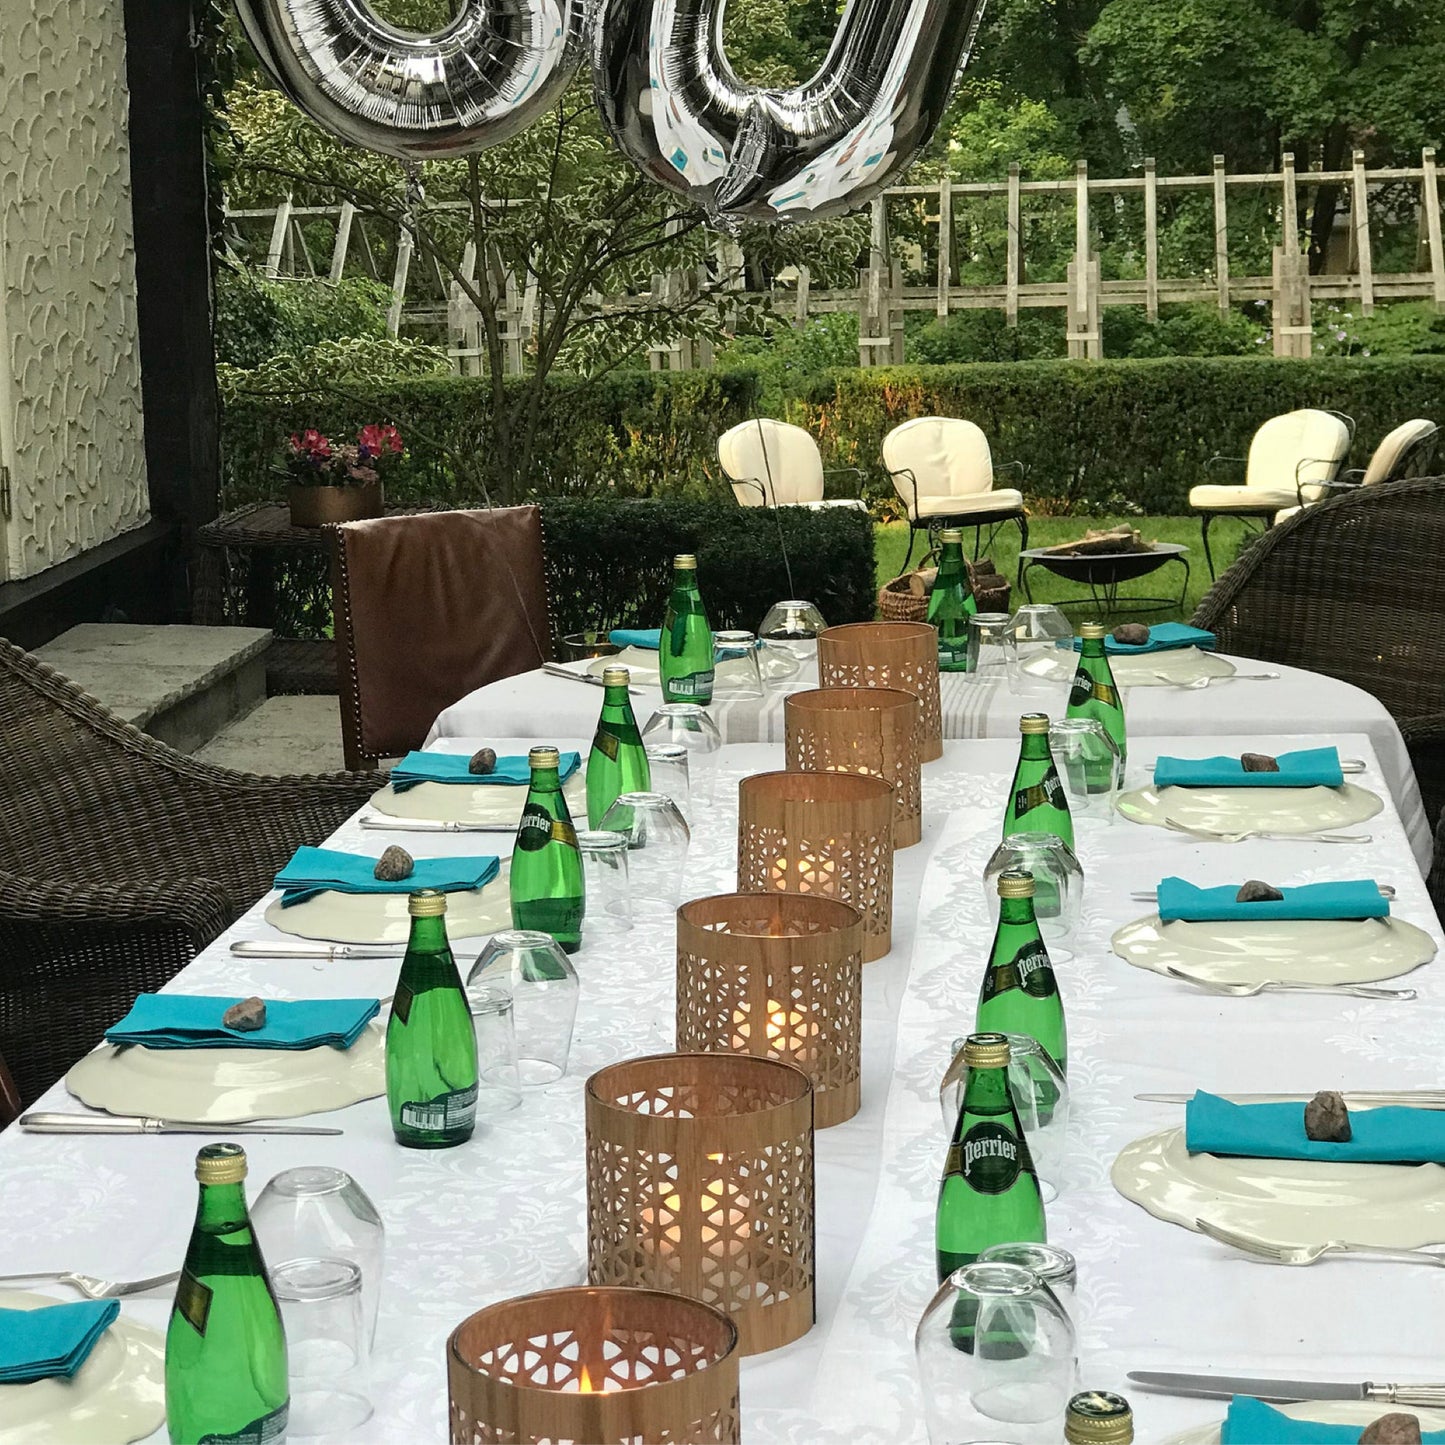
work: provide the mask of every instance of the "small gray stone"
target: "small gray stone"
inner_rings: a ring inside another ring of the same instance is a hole
[[[414,860],[407,850],[397,845],[391,845],[386,848],[376,863],[373,876],[380,881],[401,881],[411,876],[415,866]]]
[[[1307,1138],[1314,1141],[1329,1142],[1348,1142],[1352,1137],[1352,1130],[1347,1107],[1341,1094],[1336,1091],[1319,1091],[1306,1105],[1304,1111],[1304,1124]]]
[[[1146,625],[1138,623],[1124,623],[1113,629],[1112,636],[1115,641],[1124,645],[1145,645],[1150,639],[1150,628]]]
[[[483,747],[473,754],[469,761],[468,772],[473,775],[489,775],[495,771],[497,760],[497,755],[491,747]]]
[[[252,996],[228,1008],[223,1014],[222,1021],[224,1027],[238,1031],[255,1031],[264,1028],[267,1018],[266,1002],[258,996]]]
[[[1274,756],[1256,753],[1243,753],[1240,759],[1243,771],[1249,773],[1276,773],[1280,771],[1279,765]]]
[[[1280,890],[1260,880],[1247,880],[1239,889],[1236,895],[1236,902],[1246,903],[1260,901],[1281,901],[1284,896]]]
[[[1360,1445],[1420,1445],[1422,1438],[1420,1424],[1416,1416],[1402,1412],[1392,1412],[1378,1418],[1367,1427],[1359,1438]]]

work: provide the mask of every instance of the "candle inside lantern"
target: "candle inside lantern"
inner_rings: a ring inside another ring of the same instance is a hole
[[[682,1232],[679,1220],[682,1209],[681,1196],[674,1188],[661,1196],[659,1209],[645,1208],[640,1213],[641,1224],[655,1228],[668,1219],[676,1222],[665,1224],[655,1236],[650,1232],[644,1235],[644,1243],[650,1243],[655,1238],[663,1256],[670,1255],[682,1243]],[[714,1258],[724,1258],[736,1249],[738,1241],[746,1240],[749,1233],[746,1212],[748,1200],[736,1194],[724,1220],[708,1227],[713,1236],[706,1250]],[[718,1209],[726,1196],[725,1180],[718,1178],[705,1184],[700,1195],[699,1203],[702,1214],[708,1216]],[[723,1153],[711,1153],[706,1156],[708,1163],[722,1164]]]
[[[805,853],[794,866],[786,856],[780,856],[771,861],[770,878],[774,885],[784,891],[808,892],[818,889],[824,889],[833,882],[837,872],[837,863],[833,857],[826,855],[819,857]],[[796,882],[789,888],[789,873],[795,874]]]

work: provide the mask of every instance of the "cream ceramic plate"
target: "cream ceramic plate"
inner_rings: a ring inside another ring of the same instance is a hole
[[[286,908],[277,897],[265,909],[265,920],[280,931],[302,938],[343,943],[406,945],[411,930],[406,893],[352,894],[328,890]],[[509,889],[510,859],[503,859],[498,877],[482,889],[447,892],[447,934],[453,939],[489,934],[512,926]]]
[[[1234,1231],[1280,1244],[1313,1245],[1341,1239],[1355,1243],[1391,1247],[1416,1247],[1445,1242],[1445,1167],[1436,1164],[1397,1165],[1240,1158],[1188,1153],[1183,1127],[1140,1138],[1126,1147],[1113,1164],[1112,1180],[1117,1191],[1158,1218],[1192,1228],[1200,1216]]]
[[[123,1311],[96,1343],[85,1363],[70,1380],[48,1379],[22,1385],[0,1385],[0,1445],[117,1445],[146,1438],[164,1422],[164,1340],[160,1334],[127,1318]],[[66,1301],[29,1292],[0,1292],[0,1309],[42,1308]]]
[[[1376,794],[1347,782],[1339,787],[1166,787],[1156,790],[1152,785],[1120,794],[1116,805],[1120,814],[1134,822],[1163,826],[1168,820],[1191,827],[1228,832],[1254,830],[1303,835],[1318,831],[1338,829],[1366,821],[1382,811],[1383,804]]]
[[[1203,677],[1224,678],[1233,676],[1237,670],[1232,662],[1215,654],[1189,647],[1146,654],[1110,654],[1111,669],[1119,686],[1168,686],[1170,682],[1184,684]],[[1078,653],[1067,649],[1054,649],[1036,656],[1022,665],[1025,672],[1045,680],[1069,682],[1077,670]],[[1158,672],[1166,674],[1166,678],[1157,677]]]
[[[1111,938],[1114,953],[1135,966],[1164,974],[1169,965],[1214,983],[1251,983],[1269,981],[1333,984],[1362,983],[1395,977],[1431,960],[1437,952],[1432,938],[1414,925],[1392,918],[1340,920],[1171,922],[1165,926],[1155,914],[1126,925]]]
[[[1417,1416],[1424,1431],[1445,1429],[1445,1412],[1414,1407],[1399,1407],[1364,1401],[1324,1401],[1274,1406],[1289,1418],[1323,1424],[1357,1425],[1362,1428],[1382,1415],[1398,1408]],[[1221,1424],[1196,1428],[1170,1437],[1164,1445],[1221,1445]]]
[[[105,1043],[74,1065],[64,1079],[68,1090],[85,1104],[111,1113],[165,1118],[190,1123],[239,1123],[262,1119],[287,1119],[341,1108],[385,1093],[384,1024],[374,1019],[349,1051],[327,1046],[303,1050],[226,1048],[150,1050],[140,1046],[117,1047]]]
[[[630,680],[633,685],[656,686],[660,684],[660,660],[658,651],[628,646],[615,655],[593,660],[586,669],[589,674],[600,678],[608,666],[627,666],[630,672]]]
[[[388,784],[369,799],[372,809],[389,816],[451,822],[503,824],[514,827],[519,823],[527,792],[523,785],[480,785],[421,783],[397,795]],[[586,814],[585,757],[582,765],[562,789],[575,819]]]

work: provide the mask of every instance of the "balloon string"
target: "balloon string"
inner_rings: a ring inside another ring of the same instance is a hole
[[[761,419],[756,419],[768,487],[765,504],[771,504],[775,519],[781,553],[787,579],[788,589],[790,597],[795,597],[797,593],[793,578],[776,492],[776,488],[772,474],[765,433],[761,424]]]

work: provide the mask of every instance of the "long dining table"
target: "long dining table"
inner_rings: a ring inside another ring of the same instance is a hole
[[[1264,1265],[1146,1212],[1114,1191],[1109,1168],[1123,1145],[1183,1119],[1180,1107],[1139,1101],[1139,1093],[1435,1086],[1445,1025],[1445,978],[1435,962],[1398,981],[1419,991],[1412,1002],[1282,994],[1222,998],[1127,964],[1110,952],[1111,933],[1152,909],[1129,895],[1175,873],[1206,885],[1259,877],[1278,884],[1367,875],[1395,887],[1394,915],[1442,937],[1371,738],[1347,732],[1310,738],[1367,764],[1351,781],[1380,794],[1383,811],[1358,828],[1370,841],[1342,846],[1309,839],[1206,842],[1117,817],[1080,819],[1077,846],[1086,877],[1081,925],[1056,966],[1068,1018],[1072,1116],[1061,1193],[1047,1208],[1049,1238],[1077,1256],[1081,1385],[1120,1390],[1134,1403],[1140,1441],[1155,1442],[1222,1417],[1222,1404],[1139,1392],[1125,1378],[1130,1369],[1195,1369],[1337,1379],[1439,1380],[1445,1343],[1438,1279],[1430,1268],[1347,1260],[1294,1269]],[[932,1214],[947,1141],[936,1094],[954,1039],[970,1030],[992,933],[981,874],[996,843],[1017,744],[983,739],[946,742],[944,758],[925,766],[923,842],[896,854],[893,951],[864,970],[862,1107],[854,1119],[816,1134],[817,1322],[799,1341],[742,1363],[743,1438],[751,1445],[925,1441],[912,1333],[935,1288]],[[403,1150],[392,1142],[384,1099],[308,1119],[343,1129],[339,1138],[249,1137],[253,1197],[275,1171],[309,1162],[340,1166],[360,1181],[387,1223],[387,1253],[373,1372],[374,1419],[350,1437],[359,1444],[446,1439],[446,1336],[470,1312],[504,1297],[583,1281],[585,1274],[583,1082],[594,1069],[629,1056],[669,1051],[674,1039],[674,921],[660,910],[624,934],[585,939],[574,960],[583,986],[569,1071],[558,1083],[526,1092],[520,1109],[484,1120],[469,1145],[437,1152]],[[0,1275],[51,1266],[128,1280],[179,1267],[194,1210],[193,1137],[38,1136],[11,1127],[0,1140]],[[295,998],[392,992],[398,960],[266,960],[232,955],[233,940],[282,938],[261,916],[268,894],[173,980],[178,991]],[[718,753],[711,804],[697,791],[684,897],[734,889],[737,779],[784,764],[779,744],[731,744]],[[510,850],[509,836],[363,831],[356,816],[335,832],[329,846],[374,854],[396,841],[419,857]],[[1131,782],[1140,783],[1157,753],[1198,754],[1197,737],[1136,738],[1130,750]],[[1253,734],[1210,738],[1211,751],[1283,751],[1301,738]],[[169,1301],[155,1295],[124,1302],[127,1315],[163,1328]],[[511,753],[539,740],[580,748],[582,737],[485,739]],[[80,1109],[58,1084],[36,1107]],[[464,974],[483,940],[455,942]],[[437,746],[469,753],[481,740],[454,738]]]

